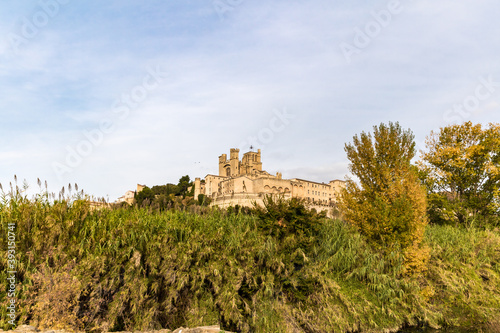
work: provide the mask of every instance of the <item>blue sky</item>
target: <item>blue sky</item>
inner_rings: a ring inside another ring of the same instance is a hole
[[[262,149],[264,169],[273,173],[281,171],[284,177],[326,181],[346,178],[348,164],[343,147],[355,135],[383,122],[396,121],[413,131],[420,149],[430,131],[451,124],[470,120],[475,123],[500,122],[500,24],[498,18],[500,2],[491,0],[461,1],[393,0],[389,1],[281,0],[272,1],[226,0],[142,1],[121,0],[97,1],[59,0],[25,1],[4,0],[0,9],[0,181],[5,187],[16,175],[36,188],[36,178],[47,180],[50,189],[55,192],[68,183],[76,183],[88,193],[113,200],[138,183],[150,185],[176,183],[181,176],[201,177],[218,171],[218,156],[235,146],[246,152],[251,145]]]

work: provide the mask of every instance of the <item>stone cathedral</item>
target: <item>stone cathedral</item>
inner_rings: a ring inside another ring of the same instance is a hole
[[[282,195],[285,199],[294,198],[300,198],[305,199],[309,206],[319,211],[326,211],[329,216],[339,197],[341,189],[345,186],[345,182],[341,180],[333,180],[328,183],[320,183],[297,178],[291,179],[283,179],[281,173],[272,175],[262,169],[261,152],[260,148],[257,152],[250,151],[243,154],[241,161],[239,157],[239,149],[232,148],[228,159],[226,154],[219,155],[219,175],[207,175],[203,180],[196,178],[194,184],[194,194],[196,199],[199,194],[204,194],[212,200],[211,205],[226,207],[238,205],[243,206],[252,206],[254,201],[258,204],[263,204],[263,198],[267,195]]]

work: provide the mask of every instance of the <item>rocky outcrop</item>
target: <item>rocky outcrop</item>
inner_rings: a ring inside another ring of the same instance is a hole
[[[173,331],[166,329],[159,330],[155,331],[148,331],[140,332],[138,331],[132,333],[231,333],[232,332],[224,331],[220,330],[220,327],[215,325],[216,326],[208,326],[193,328],[179,328]],[[19,333],[73,333],[65,330],[38,330],[36,327],[27,325],[22,325],[11,331],[4,331],[0,329],[0,332]],[[133,332],[116,332],[119,333],[131,333]]]

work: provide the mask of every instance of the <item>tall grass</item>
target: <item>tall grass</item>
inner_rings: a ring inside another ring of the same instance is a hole
[[[456,228],[449,226],[434,226],[427,231],[427,238],[432,247],[431,260],[427,277],[428,289],[432,296],[429,302],[432,306],[438,308],[443,315],[444,322],[449,325],[470,326],[479,322],[500,321],[500,235],[498,231],[482,230],[471,228]]]
[[[359,234],[339,220],[330,220],[306,211],[298,204],[277,204],[272,212],[266,211],[250,215],[213,209],[199,214],[173,210],[158,212],[136,207],[94,210],[83,194],[54,196],[44,192],[30,199],[14,188],[7,194],[3,194],[0,209],[3,236],[8,222],[16,222],[19,308],[17,323],[30,323],[42,328],[62,328],[91,331],[118,330],[143,330],[219,324],[227,330],[247,332],[313,332],[380,331],[423,322],[436,326],[440,324],[462,324],[491,321],[499,317],[499,234],[492,231],[471,231],[441,227],[428,228],[427,240],[433,252],[426,275],[404,276],[402,255],[395,251],[385,256],[370,248]],[[0,259],[0,279],[6,281],[6,255]],[[3,307],[0,327],[9,328]],[[6,237],[1,237],[0,245],[3,251],[7,248]],[[471,316],[468,322],[460,319],[463,312]],[[0,299],[7,295],[2,287]]]

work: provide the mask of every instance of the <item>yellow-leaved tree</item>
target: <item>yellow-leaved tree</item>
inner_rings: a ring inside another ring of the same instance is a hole
[[[404,255],[406,271],[410,273],[424,270],[429,251],[422,243],[427,222],[426,211],[426,192],[419,180],[416,167],[410,163],[415,154],[414,136],[410,130],[403,130],[398,123],[391,123],[374,126],[374,134],[362,132],[360,136],[353,136],[353,142],[345,145],[345,151],[350,162],[349,169],[359,179],[359,183],[349,179],[342,194],[339,207],[346,221],[357,227],[360,233],[365,235],[370,244],[384,253],[399,251]]]
[[[470,226],[476,224],[491,225],[500,225],[500,124],[490,124],[486,129],[480,124],[473,125],[470,121],[459,125],[452,125],[441,128],[439,132],[432,132],[426,142],[427,151],[422,154],[422,159],[419,163],[423,179],[428,189],[429,195],[429,215],[432,223],[461,225]]]

